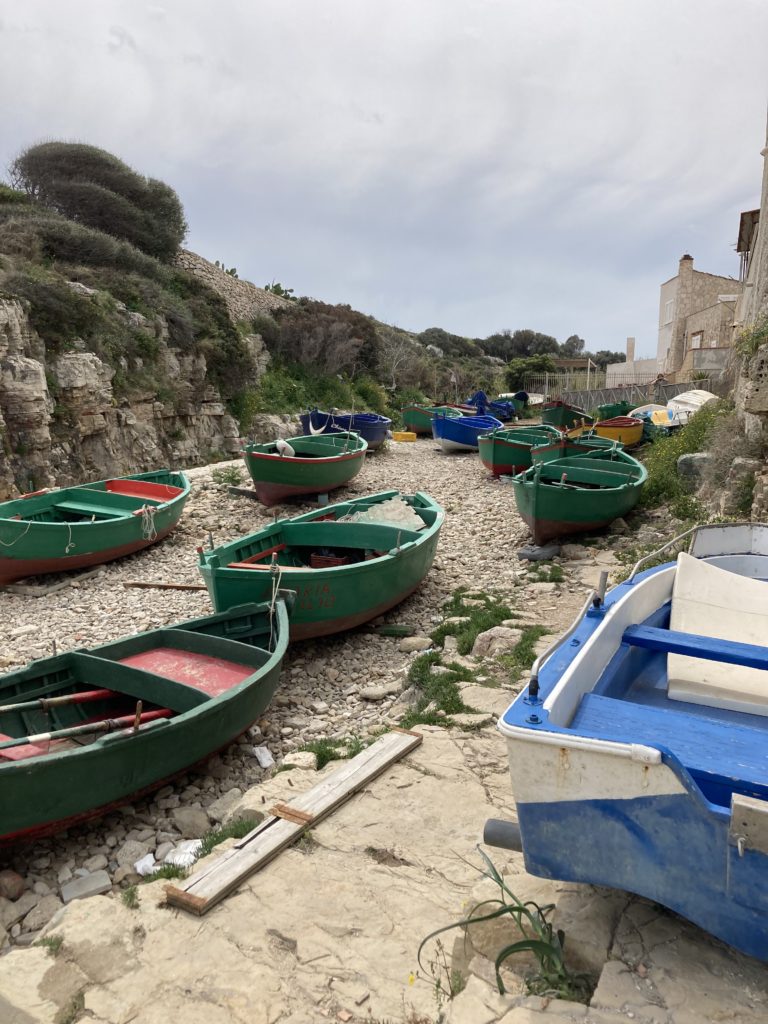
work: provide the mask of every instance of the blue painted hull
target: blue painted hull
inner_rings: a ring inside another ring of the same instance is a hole
[[[316,409],[300,416],[303,434],[310,434],[312,428],[315,432],[334,433],[350,431],[356,432],[367,442],[369,450],[378,448],[384,443],[391,428],[391,419],[376,414],[366,413],[348,415],[327,413]]]
[[[480,435],[501,427],[503,424],[493,416],[471,416],[456,418],[437,415],[433,418],[432,423],[433,437],[440,442],[445,451],[478,450],[478,439]]]
[[[506,737],[523,854],[528,872],[547,878],[615,887],[655,900],[748,955],[768,961],[768,713],[747,710],[673,694],[667,672],[670,657],[691,656],[697,664],[724,664],[730,694],[737,665],[768,672],[768,647],[682,632],[670,628],[671,594],[678,572],[674,562],[645,571],[608,592],[602,606],[593,607],[534,675],[539,687],[526,687],[501,718],[498,728]],[[768,588],[768,528],[754,527],[766,534],[751,547],[695,554],[720,568],[743,590],[742,576]]]

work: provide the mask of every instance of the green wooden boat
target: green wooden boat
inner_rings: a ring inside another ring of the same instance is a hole
[[[28,576],[72,570],[99,564],[131,554],[161,540],[171,532],[178,522],[190,493],[190,485],[185,475],[166,469],[65,488],[40,491],[0,504],[0,586]]]
[[[244,450],[244,458],[258,498],[265,506],[272,506],[290,497],[326,493],[347,483],[357,475],[362,467],[368,446],[366,441],[353,431],[303,436],[262,444],[248,444]],[[287,443],[294,454],[285,448]]]
[[[254,534],[213,550],[200,552],[199,567],[215,608],[220,611],[247,601],[267,601],[276,583],[296,593],[296,604],[289,627],[292,641],[321,636],[353,628],[379,615],[401,602],[421,584],[433,562],[445,511],[427,494],[402,495],[396,491],[387,491],[330,506],[290,519],[279,520]]]
[[[558,440],[562,435],[557,428],[547,424],[539,424],[534,426],[522,426],[497,429],[479,437],[478,444],[480,458],[484,466],[494,475],[513,475],[531,466],[531,451],[535,446]]]
[[[37,661],[0,679],[0,842],[10,842],[55,832],[146,793],[230,743],[261,715],[275,692],[288,639],[288,609],[282,594],[269,603],[249,606],[132,636],[88,650],[79,649]]]
[[[572,436],[560,433],[558,437],[548,439],[531,450],[531,464],[535,465],[539,463],[556,461],[566,457],[579,455],[598,450],[613,450],[623,449],[624,445],[620,442],[597,435],[590,432]]]
[[[633,407],[631,402],[625,401],[619,401],[612,403],[605,404],[597,407],[598,416],[600,420],[605,420],[620,416],[628,416]]]
[[[519,513],[531,530],[535,543],[540,545],[561,536],[598,529],[627,514],[636,505],[647,476],[645,467],[618,447],[594,449],[585,453],[537,463],[511,480]]]
[[[565,429],[581,424],[592,424],[593,418],[584,410],[561,400],[557,400],[544,403],[541,410],[542,422]]]
[[[462,412],[457,408],[447,405],[428,406],[416,405],[411,405],[403,408],[401,412],[404,429],[419,434],[432,436],[432,418],[437,414],[456,417],[462,416]]]

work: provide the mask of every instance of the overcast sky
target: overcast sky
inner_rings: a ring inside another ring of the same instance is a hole
[[[419,331],[434,325],[471,337],[527,326],[563,339],[578,332],[592,349],[623,349],[626,335],[636,335],[640,354],[655,354],[660,283],[677,273],[678,258],[689,251],[698,269],[737,277],[736,241],[739,212],[759,205],[768,79],[768,0],[272,0],[0,0],[0,169],[28,145],[47,139],[80,140],[107,148],[141,172],[168,181],[181,195],[190,227],[188,246],[212,260],[219,259],[259,285],[273,280],[327,302],[345,302],[384,321]]]

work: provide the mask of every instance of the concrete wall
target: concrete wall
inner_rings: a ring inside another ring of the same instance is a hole
[[[621,363],[609,364],[606,368],[606,387],[613,387],[633,383],[644,384],[655,379],[659,373],[656,358],[646,359],[629,361]]]

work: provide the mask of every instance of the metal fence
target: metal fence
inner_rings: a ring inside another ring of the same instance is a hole
[[[572,382],[570,386],[565,386],[564,375],[544,374],[526,376],[525,381],[525,390],[532,394],[543,394],[546,400],[560,399],[588,410],[595,409],[600,405],[626,401],[638,406],[650,403],[665,405],[670,398],[689,390],[699,389],[720,393],[719,381],[707,379],[675,383],[674,384],[654,381],[642,384],[634,382],[606,387],[604,380],[590,381],[590,387],[578,386],[581,381]]]

